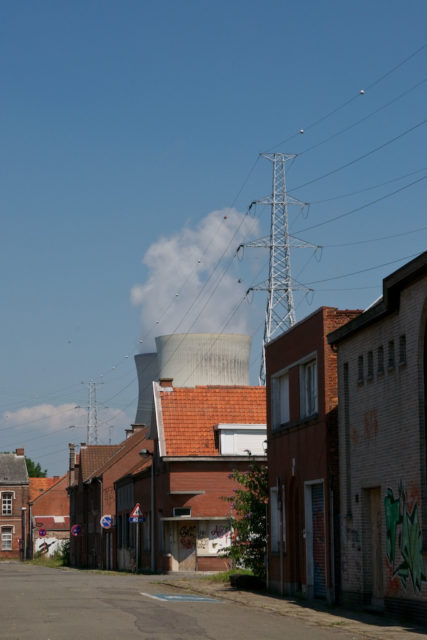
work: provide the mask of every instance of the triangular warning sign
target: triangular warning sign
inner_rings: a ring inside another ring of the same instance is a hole
[[[137,503],[131,513],[130,516],[131,517],[143,516],[143,513],[139,503]]]

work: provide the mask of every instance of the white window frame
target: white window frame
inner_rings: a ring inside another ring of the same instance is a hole
[[[316,354],[313,354],[309,357],[307,357],[306,361],[300,365],[300,416],[303,418],[307,418],[315,415],[318,411],[318,371]]]
[[[2,516],[6,516],[14,514],[13,513],[13,506],[14,492],[9,491],[5,491],[1,493],[2,511]]]
[[[290,420],[290,405],[289,382],[289,369],[288,369],[272,376],[271,394],[272,414],[272,431],[279,429],[284,424],[288,423]]]
[[[215,427],[219,434],[219,443],[220,455],[247,456],[249,450],[252,455],[265,455],[264,445],[267,435],[267,431],[266,424],[254,424],[220,423]],[[257,439],[255,450],[251,444],[247,444],[242,450],[241,440],[245,435],[250,436],[254,434]]]
[[[13,549],[13,527],[2,527],[1,530],[1,550],[4,551],[12,551]]]
[[[270,537],[270,548],[272,553],[280,553],[280,516],[282,517],[283,523],[283,551],[286,552],[286,516],[285,493],[285,485],[282,485],[281,492],[282,490],[282,512],[280,515],[280,506],[277,499],[278,493],[278,487],[270,487],[270,529],[269,533]]]

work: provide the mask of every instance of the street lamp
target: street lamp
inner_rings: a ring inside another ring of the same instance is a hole
[[[26,507],[21,507],[22,515],[22,529],[23,549],[23,559],[25,562],[26,556]]]
[[[142,450],[138,453],[143,457],[151,456],[152,459],[151,464],[151,520],[150,524],[151,532],[151,570],[154,574],[155,570],[155,486],[154,463],[154,452],[152,452],[147,449],[140,449]]]

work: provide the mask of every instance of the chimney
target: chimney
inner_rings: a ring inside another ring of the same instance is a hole
[[[17,448],[16,451],[16,455],[19,456],[24,456],[24,448]]]
[[[173,386],[173,378],[169,378],[165,377],[164,378],[160,378],[159,381],[160,387],[165,388],[172,388]]]
[[[125,429],[126,436],[126,440],[127,439],[133,435],[133,429],[131,428],[129,429]]]
[[[69,469],[72,470],[75,468],[76,460],[75,450],[75,446],[73,443],[69,443]]]
[[[133,433],[139,432],[147,428],[148,426],[149,425],[142,424],[138,424],[136,425],[132,425]]]

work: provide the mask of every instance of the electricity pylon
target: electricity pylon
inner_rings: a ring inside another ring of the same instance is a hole
[[[87,383],[88,387],[88,404],[87,409],[88,413],[87,434],[87,444],[98,444],[98,429],[97,410],[96,389],[96,385],[103,384],[92,380]],[[85,384],[84,382],[81,384]]]
[[[307,288],[293,280],[291,274],[291,257],[290,252],[291,246],[300,248],[307,247],[318,249],[316,245],[291,237],[288,230],[288,205],[297,205],[303,207],[308,204],[293,198],[287,194],[285,164],[296,156],[283,153],[263,153],[259,155],[273,163],[272,182],[272,195],[251,204],[251,208],[255,204],[270,205],[271,211],[270,236],[240,245],[247,247],[260,247],[269,249],[269,273],[268,280],[247,290],[263,290],[268,292],[263,341],[262,355],[259,378],[260,384],[265,384],[265,345],[272,339],[296,323],[293,292],[298,289],[308,290]]]

